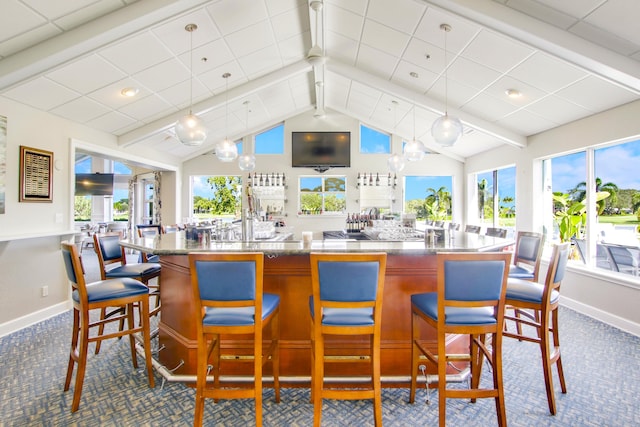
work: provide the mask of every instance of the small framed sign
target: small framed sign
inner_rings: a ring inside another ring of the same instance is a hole
[[[52,178],[53,152],[38,149],[24,146],[20,146],[20,191],[19,202],[52,202]]]

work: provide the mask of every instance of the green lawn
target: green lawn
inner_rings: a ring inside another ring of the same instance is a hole
[[[636,215],[616,215],[608,216],[602,215],[598,217],[599,223],[610,223],[618,225],[636,225],[640,224]]]

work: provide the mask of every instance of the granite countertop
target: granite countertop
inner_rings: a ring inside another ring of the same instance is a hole
[[[307,254],[311,252],[385,252],[389,254],[417,255],[426,254],[434,254],[438,252],[487,251],[500,250],[515,243],[513,240],[462,232],[452,232],[449,238],[432,245],[424,241],[398,241],[366,240],[356,241],[348,239],[315,240],[307,244],[300,241],[289,240],[271,241],[258,240],[254,241],[213,241],[206,245],[198,242],[187,241],[183,232],[158,235],[154,237],[142,238],[137,237],[121,241],[121,245],[128,248],[158,255],[185,255],[191,252],[235,252],[258,251],[269,254],[288,255],[294,255]]]

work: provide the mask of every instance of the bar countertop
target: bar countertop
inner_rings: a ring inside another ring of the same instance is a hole
[[[301,241],[290,240],[272,241],[212,241],[208,244],[192,241],[187,241],[183,232],[158,235],[152,238],[148,237],[122,240],[121,245],[127,248],[157,255],[185,255],[191,252],[240,252],[257,251],[275,255],[300,255],[312,252],[385,252],[389,254],[406,255],[415,255],[434,254],[440,252],[483,251],[493,251],[500,250],[515,243],[512,239],[506,239],[458,231],[451,234],[434,244],[422,240],[418,241],[352,240],[315,240],[306,244]]]

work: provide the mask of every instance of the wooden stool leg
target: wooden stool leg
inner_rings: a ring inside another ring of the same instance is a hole
[[[559,333],[558,312],[557,308],[551,312],[552,319],[551,323],[552,327],[553,339],[555,351],[557,352],[555,364],[556,363],[562,394],[567,394],[567,389],[563,371],[561,355],[560,350]]]
[[[89,332],[89,315],[87,311],[85,311],[81,314],[80,325],[80,333],[78,349],[78,365],[76,373],[76,379],[74,388],[74,392],[71,411],[72,413],[78,410],[82,392],[83,382],[85,374],[88,348]]]
[[[502,346],[501,337],[494,333],[492,336],[492,366],[494,387],[497,391],[497,395],[495,399],[498,424],[501,427],[507,427],[506,412],[503,384],[502,365]]]
[[[280,335],[279,316],[279,310],[276,312],[271,320],[271,334],[274,346],[271,358],[272,362],[272,369],[274,380],[275,395],[275,399],[276,403],[280,403],[280,383],[279,379],[280,361],[279,339]]]
[[[314,427],[320,427],[321,422],[322,400],[322,391],[324,379],[324,342],[323,337],[320,333],[314,336],[314,365],[312,366],[314,379],[313,382],[313,390],[312,390],[314,410]]]
[[[417,384],[417,371],[419,363],[419,351],[416,343],[419,338],[419,319],[417,315],[412,311],[411,321],[412,339],[412,344],[411,357],[412,361],[411,376],[411,381],[410,390],[409,403],[414,403],[415,399],[416,390]]]
[[[544,316],[540,320],[540,325],[538,329],[538,334],[540,338],[540,346],[543,369],[546,390],[549,410],[552,415],[555,415],[557,411],[556,407],[552,373],[552,364],[551,360],[552,354],[551,343],[549,342],[548,323],[548,316]]]
[[[257,427],[262,427],[262,377],[263,358],[262,339],[262,331],[260,328],[256,328],[254,343],[254,380],[255,418]]]
[[[372,377],[374,393],[374,421],[376,427],[382,427],[383,424],[382,419],[382,409],[380,367],[380,336],[374,334],[371,339],[372,351]]]

